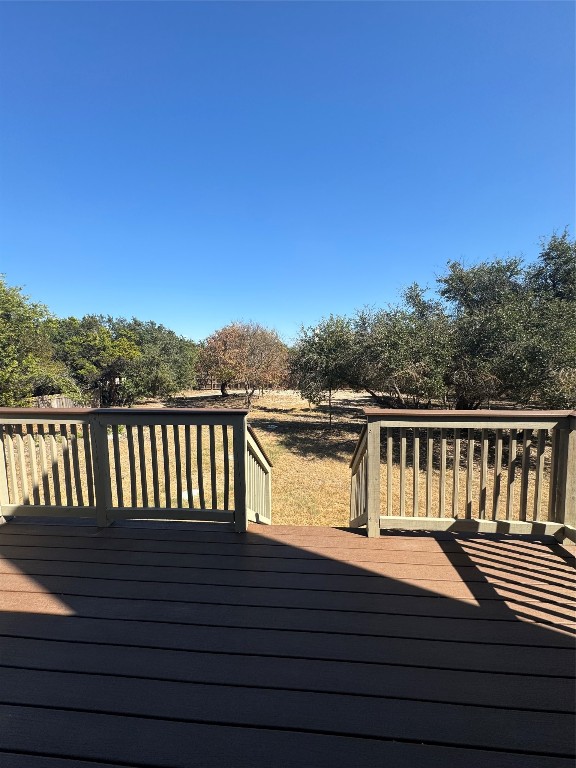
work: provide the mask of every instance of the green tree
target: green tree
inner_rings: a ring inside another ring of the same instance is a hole
[[[65,366],[54,358],[52,345],[50,339],[50,331],[54,320],[44,305],[32,302],[27,296],[23,295],[20,288],[8,286],[2,276],[0,278],[0,404],[4,406],[28,405],[31,396],[60,393],[76,397],[80,394]]]
[[[518,369],[522,364],[521,339],[523,334],[522,325],[527,298],[521,259],[497,260],[491,262],[483,262],[468,268],[457,262],[449,262],[447,274],[439,278],[439,293],[448,303],[451,314],[454,346],[452,358],[447,367],[445,379],[451,391],[457,409],[475,409],[488,401],[510,396],[513,379],[518,379]]]
[[[445,400],[447,392],[445,377],[446,364],[451,354],[452,337],[450,321],[439,301],[426,299],[424,290],[414,283],[405,291],[402,304],[385,310],[365,309],[357,313],[353,323],[355,360],[350,381],[358,389],[366,389],[382,406],[419,407],[434,400]]]
[[[126,366],[126,388],[130,387],[135,397],[169,397],[182,390],[192,387],[195,382],[196,366],[198,351],[196,344],[162,325],[149,321],[143,321],[133,318],[129,321],[122,318],[114,320],[109,318],[106,323],[116,337],[124,336],[133,340],[137,346],[140,354]]]
[[[535,264],[525,267],[520,259],[498,260],[482,263],[469,268],[454,262],[448,263],[448,273],[439,279],[440,294],[448,303],[453,326],[454,352],[445,379],[452,390],[456,408],[476,408],[492,400],[507,399],[517,404],[575,408],[574,383],[576,376],[576,244],[565,231],[559,238],[555,233],[548,241],[541,242],[541,251]]]
[[[129,378],[130,365],[142,355],[132,335],[128,332],[117,332],[106,325],[102,317],[89,315],[79,319],[71,317],[58,321],[54,327],[52,337],[57,358],[67,366],[80,387],[87,393],[98,399],[100,405],[104,407],[131,405],[138,394],[138,387],[133,386]]]
[[[541,242],[541,250],[536,264],[527,270],[527,284],[539,298],[557,299],[568,302],[576,302],[576,240],[570,240],[568,231],[566,228],[559,237],[555,232],[547,243],[543,238]]]
[[[332,424],[332,397],[334,392],[347,386],[353,378],[354,338],[351,322],[346,318],[331,315],[315,326],[301,329],[300,335],[292,351],[290,366],[291,377],[302,397],[313,403],[318,404],[327,401],[329,409],[329,423]]]

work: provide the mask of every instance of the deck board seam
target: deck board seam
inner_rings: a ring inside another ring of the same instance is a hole
[[[393,597],[442,600],[457,600],[463,603],[471,603],[475,604],[508,602],[526,604],[533,606],[551,606],[576,609],[576,603],[570,599],[558,600],[534,598],[527,595],[500,597],[485,597],[457,598],[445,595],[423,595],[395,592],[365,593]],[[216,603],[212,601],[206,603],[196,600],[189,600],[159,597],[91,594],[58,590],[58,595],[92,599],[115,600],[191,605],[196,604],[227,605],[241,607],[251,607],[247,604],[231,603]],[[158,585],[167,584],[182,586],[190,586],[195,582],[153,581],[146,581],[122,579],[101,579],[97,578],[93,580],[111,581]],[[49,590],[19,589],[12,589],[4,587],[2,591],[6,593],[17,594],[51,594]],[[36,574],[48,578],[68,578],[76,580],[84,579],[89,581],[93,577],[70,577],[53,574]],[[201,582],[201,586],[227,587],[237,585],[207,584]],[[292,608],[280,606],[257,606],[288,610]],[[312,610],[331,610],[335,612],[346,612],[339,609],[308,609]],[[5,573],[0,571],[0,575],[15,575]],[[576,615],[571,622],[576,623]]]
[[[284,686],[198,680],[130,674],[124,673],[83,670],[57,669],[34,666],[0,663],[0,669],[24,670],[67,675],[81,675],[95,677],[158,682],[186,686],[208,686],[216,688],[233,688],[260,691],[272,691],[314,694],[320,696],[350,697],[355,698],[383,700],[395,700],[411,702],[421,702],[458,707],[472,707],[481,709],[502,710],[509,712],[532,712],[550,714],[573,714],[576,709],[568,710],[478,703],[466,701],[457,701],[409,696],[348,691],[327,690],[323,689]],[[18,702],[2,701],[8,705],[18,705]],[[475,672],[475,670],[469,670],[460,669],[450,671]],[[425,669],[438,669],[445,672],[445,668],[427,667]],[[497,674],[484,671],[482,674]],[[521,677],[532,677],[526,674]],[[101,711],[96,709],[91,711]]]
[[[370,591],[366,589],[331,589],[311,587],[260,585],[224,584],[190,581],[183,582],[160,580],[144,580],[123,578],[95,577],[80,575],[66,576],[66,574],[35,574],[39,576],[59,576],[67,578],[96,578],[105,580],[165,583],[177,583],[202,586],[224,586],[232,588],[241,588],[302,591],[307,592],[323,592],[353,594],[368,594],[377,595],[390,593]],[[158,568],[183,569],[191,571],[211,571],[231,573],[260,573],[272,576],[302,576],[302,572],[256,570],[217,568],[204,568],[192,566],[174,566],[139,564],[123,563],[111,563],[65,559],[64,564],[71,563],[84,565],[113,566],[148,569]],[[418,579],[380,574],[336,574],[303,572],[307,576],[315,576],[329,579],[333,577],[342,579],[357,578],[391,579],[405,584],[414,582],[462,584],[487,584],[491,586],[504,586],[488,580],[473,580],[467,581],[462,578],[446,579]],[[24,562],[35,562],[63,564],[56,559],[29,558],[14,558],[9,561],[13,563]],[[443,595],[420,595],[424,598],[432,598],[455,599]],[[551,587],[555,586],[564,587],[571,585],[566,583],[556,585],[546,582],[542,582]],[[519,587],[523,586],[523,582],[512,582],[513,586]],[[475,602],[490,598],[473,598]],[[0,571],[6,575],[13,574],[9,571]],[[524,586],[540,586],[528,583]],[[27,570],[23,575],[29,575]],[[540,602],[552,602],[544,600]]]
[[[13,755],[45,758],[54,759],[61,761],[74,761],[74,763],[82,762],[89,764],[110,766],[113,768],[164,768],[158,764],[144,763],[131,761],[129,762],[115,760],[111,762],[105,758],[96,758],[44,751],[40,752],[27,750],[20,750],[12,748],[8,749],[4,749],[0,747],[0,755],[12,756]]]
[[[573,758],[575,753],[549,751],[517,749],[503,749],[482,744],[447,742],[436,740],[411,738],[400,736],[389,736],[353,733],[345,733],[324,729],[314,729],[302,727],[278,726],[267,726],[263,724],[241,723],[196,718],[190,719],[140,714],[128,714],[102,710],[96,711],[84,708],[33,704],[16,704],[6,703],[0,700],[0,706],[25,708],[29,709],[104,715],[132,719],[161,722],[171,722],[189,725],[198,724],[235,729],[278,732],[336,737],[340,739],[350,739],[382,742],[387,743],[391,742],[400,743],[459,748],[505,754],[530,755],[541,757]]]
[[[313,634],[348,635],[363,637],[367,636],[382,637],[382,635],[376,635],[356,633],[350,633],[328,630],[288,629],[278,629],[269,626],[261,627],[248,627],[241,625],[227,625],[198,623],[187,621],[178,621],[163,619],[112,617],[74,614],[63,618],[74,619],[84,619],[110,621],[138,622],[156,624],[163,624],[179,626],[205,626],[218,628],[255,629],[266,631],[279,631],[302,632]],[[450,616],[392,612],[386,612],[377,615],[423,619],[449,619],[455,621],[477,621],[518,624],[518,619],[491,618],[481,617],[476,618],[472,617],[461,618],[456,616]],[[558,629],[571,635],[575,622],[559,622],[553,623],[548,620],[527,618],[521,622],[527,625],[541,625]],[[307,610],[306,608],[275,606],[243,605],[242,607],[268,608],[282,610]],[[213,601],[202,604],[217,605]],[[229,605],[238,606],[237,602],[223,605]],[[457,642],[451,640],[447,640],[444,642]],[[310,610],[325,610],[312,608]],[[341,612],[335,608],[335,612]],[[543,647],[539,643],[538,647]]]
[[[141,645],[78,640],[61,640],[53,638],[40,638],[32,636],[12,635],[5,634],[0,636],[37,640],[47,642],[66,642],[71,644],[92,645],[140,649],[144,650],[173,651],[181,653],[197,653],[221,656],[228,656],[258,658],[300,660],[314,662],[326,662],[338,664],[368,665],[379,667],[398,667],[412,669],[419,669],[510,676],[526,678],[531,677],[549,679],[571,680],[576,678],[576,674],[559,674],[531,672],[520,672],[486,669],[473,669],[461,667],[440,667],[429,665],[386,661],[358,660],[334,657],[306,656],[263,652],[251,653],[236,651],[221,651],[201,649],[179,648],[168,646],[161,646]],[[571,649],[554,646],[553,651],[563,650],[567,651]],[[394,637],[390,639],[415,639],[413,638]],[[439,642],[453,642],[440,640]],[[526,646],[532,648],[536,646]],[[427,640],[423,642],[431,642]]]
[[[463,551],[459,548],[453,551],[438,550],[388,549],[375,548],[371,549],[360,548],[351,548],[343,546],[323,549],[347,550],[349,552],[357,552],[361,553],[370,552],[420,554],[444,556],[449,562],[451,556],[489,558],[498,557],[504,562],[511,559],[523,564],[528,563],[533,565],[553,563],[559,565],[576,560],[576,556],[570,556],[552,555],[546,558],[530,558],[517,556],[512,558],[508,555],[497,553],[488,553],[476,550],[472,552]],[[308,556],[294,555],[287,553],[282,554],[238,553],[230,552],[225,553],[185,552],[181,550],[126,548],[114,547],[99,547],[94,551],[120,552],[137,553],[159,555],[170,554],[188,554],[199,557],[256,557],[264,559],[311,560],[321,560],[325,559],[324,555],[312,550],[299,549],[308,552]],[[0,541],[0,546],[19,547],[46,549],[94,549],[90,547],[74,546],[66,544],[29,544],[14,544]],[[191,542],[171,540],[164,543],[173,543],[192,544],[200,546],[210,543],[219,546],[235,547],[239,549],[256,546],[267,546],[267,543],[221,542]],[[111,542],[120,542],[126,539],[93,539],[81,537],[69,537],[79,538],[87,542],[100,541]],[[352,562],[381,562],[377,560],[360,560],[356,558],[349,557]],[[280,545],[290,549],[294,547],[286,545]],[[155,541],[146,539],[141,541]]]
[[[19,523],[12,526],[0,527],[0,534],[44,536],[58,538],[80,538],[98,540],[119,540],[128,539],[136,541],[181,541],[189,543],[215,543],[237,545],[252,544],[284,547],[295,546],[293,541],[282,542],[266,536],[291,536],[301,544],[306,539],[325,542],[330,539],[341,541],[343,546],[347,541],[345,535],[327,535],[325,529],[319,527],[319,533],[312,535],[281,534],[274,531],[272,526],[267,534],[250,531],[243,536],[252,537],[249,541],[240,538],[239,534],[228,528],[217,532],[229,534],[232,540],[224,543],[221,538],[208,539],[195,537],[206,535],[212,536],[216,531],[179,531],[179,533],[192,534],[194,538],[176,536],[167,529],[119,528],[100,529],[93,533],[76,533],[54,532],[59,527],[47,523],[43,526],[54,530],[38,530],[38,524],[29,526],[37,530],[21,530],[25,524]],[[391,545],[393,539],[402,539],[406,541],[418,542],[426,540],[456,544],[462,541],[467,542],[475,541],[490,542],[503,546],[520,544],[522,549],[531,548],[553,549],[572,557],[564,545],[552,536],[544,538],[533,538],[527,535],[519,535],[505,539],[496,534],[491,538],[478,534],[454,536],[438,536],[431,532],[424,532],[423,536],[385,535],[368,543],[369,549],[379,550],[375,543]],[[354,536],[355,541],[361,542],[358,547],[351,548],[363,550],[369,540],[355,530],[342,532]],[[132,536],[126,533],[133,530],[145,530],[154,535],[144,537]],[[325,544],[326,548],[341,548],[341,546]],[[121,530],[125,535],[115,536]],[[61,525],[69,528],[75,526]],[[430,551],[426,549],[414,551]],[[164,537],[156,534],[163,533]]]
[[[325,561],[326,557],[274,557],[263,555],[245,555],[240,552],[236,554],[226,555],[210,554],[202,554],[195,552],[152,552],[145,550],[117,549],[98,549],[67,547],[52,547],[55,549],[68,549],[80,553],[86,550],[100,553],[104,552],[135,555],[180,555],[184,557],[212,557],[269,560],[275,561],[279,560],[305,562]],[[445,563],[427,563],[397,562],[393,560],[337,560],[345,566],[365,564],[388,565],[411,565],[415,567],[438,568],[445,568],[452,567],[456,569],[477,570],[481,568],[500,568],[503,563],[478,562],[471,565],[454,565],[447,557]],[[12,546],[22,549],[31,549],[48,550],[53,548],[39,545],[24,545],[0,544],[0,549],[8,548]],[[103,561],[99,560],[81,561],[66,558],[67,562],[88,562],[101,565],[132,565],[132,563]],[[14,557],[0,552],[0,557],[12,560],[42,560],[45,558],[20,556]],[[152,568],[164,568],[168,566],[151,563],[136,563],[134,564]],[[560,573],[572,574],[576,569],[567,565]],[[182,568],[200,568],[203,566],[191,565],[178,565],[171,567]],[[352,573],[344,575],[358,578],[366,575]],[[539,566],[551,570],[560,570],[547,565]],[[366,576],[371,577],[380,575],[367,573]],[[526,572],[534,569],[524,568]],[[557,567],[563,564],[557,563]],[[263,569],[252,569],[259,571]]]

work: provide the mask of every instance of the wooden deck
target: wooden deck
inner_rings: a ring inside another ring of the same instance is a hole
[[[553,541],[492,536],[398,534],[367,540],[366,534],[326,528],[251,527],[247,534],[235,534],[222,525],[122,525],[101,531],[88,525],[53,525],[17,521],[0,527],[0,765],[4,768],[68,768],[72,766],[270,767],[423,768],[557,768],[574,765],[574,567],[570,551]]]

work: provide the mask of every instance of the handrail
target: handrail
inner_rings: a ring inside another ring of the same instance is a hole
[[[367,526],[368,535],[379,535],[381,528],[397,527],[466,530],[487,530],[550,533],[572,537],[576,534],[576,412],[569,410],[489,410],[467,411],[366,408],[366,427],[360,434],[351,462],[353,486],[351,494],[351,524]],[[382,477],[385,493],[385,509],[380,511],[380,432],[385,429],[385,471]],[[353,494],[365,500],[365,515],[360,515]],[[366,456],[364,476],[359,471]]]
[[[515,419],[526,419],[527,417],[558,418],[571,415],[576,416],[576,410],[564,409],[555,410],[519,409],[398,409],[386,409],[374,407],[367,407],[362,410],[366,416],[393,417],[400,415],[413,416],[417,418],[421,418],[427,415],[448,418],[453,415],[462,416],[467,416],[471,418],[478,414]]]
[[[267,524],[271,524],[271,471],[272,465],[264,451],[253,429],[248,426],[246,443],[247,447],[246,459],[247,505],[247,518],[251,521]]]
[[[144,413],[152,415],[161,415],[176,416],[184,414],[203,416],[207,413],[221,415],[246,415],[250,412],[246,409],[226,408],[125,408],[121,407],[107,408],[87,408],[79,407],[56,409],[17,407],[0,407],[0,417],[3,421],[7,417],[17,416],[28,417],[41,416],[49,420],[65,417],[87,416],[103,414],[108,415],[112,413],[129,416],[139,413]]]
[[[260,443],[247,423],[247,409],[177,409],[1,408],[0,413],[0,515],[14,515],[96,517],[98,525],[105,526],[116,520],[131,518],[156,518],[233,522],[237,531],[247,530],[247,466],[253,454],[270,475],[271,465]],[[265,510],[268,523],[272,513],[269,503]]]
[[[357,455],[361,449],[367,430],[367,426],[368,425],[364,424],[359,434],[355,448],[350,462],[349,467],[353,469],[355,465]]]
[[[248,433],[253,440],[256,445],[270,468],[272,468],[273,464],[266,453],[263,447],[252,426],[249,424],[247,425]]]
[[[351,473],[350,498],[350,527],[356,527],[367,524],[367,462],[368,438],[367,425],[364,425],[361,431],[350,463]]]
[[[562,419],[566,419],[574,413],[569,410],[546,411],[528,410],[516,411],[508,410],[485,410],[393,409],[364,408],[364,412],[368,421],[384,421],[388,427],[408,427],[416,424],[423,428],[443,424],[448,428],[474,428],[481,429],[483,425],[493,428],[506,428],[521,424],[526,428],[553,428]]]

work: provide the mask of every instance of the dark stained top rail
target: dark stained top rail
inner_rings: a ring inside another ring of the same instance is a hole
[[[158,415],[167,416],[212,414],[210,415],[239,415],[244,416],[248,414],[248,409],[224,408],[92,408],[70,408],[62,409],[21,407],[17,408],[8,408],[1,407],[0,416],[20,416],[29,417],[36,414],[40,416],[54,418],[61,417],[65,418],[78,416],[103,415],[110,413],[117,415],[137,415],[144,414],[154,416]]]
[[[571,416],[576,416],[576,411],[566,410],[548,410],[488,409],[466,410],[434,409],[383,409],[375,407],[369,407],[363,409],[366,416],[398,417],[398,416],[414,418],[439,417],[445,418],[456,417],[464,417],[472,419],[487,418],[508,418],[512,419],[539,418],[547,419],[552,418],[565,418]]]

